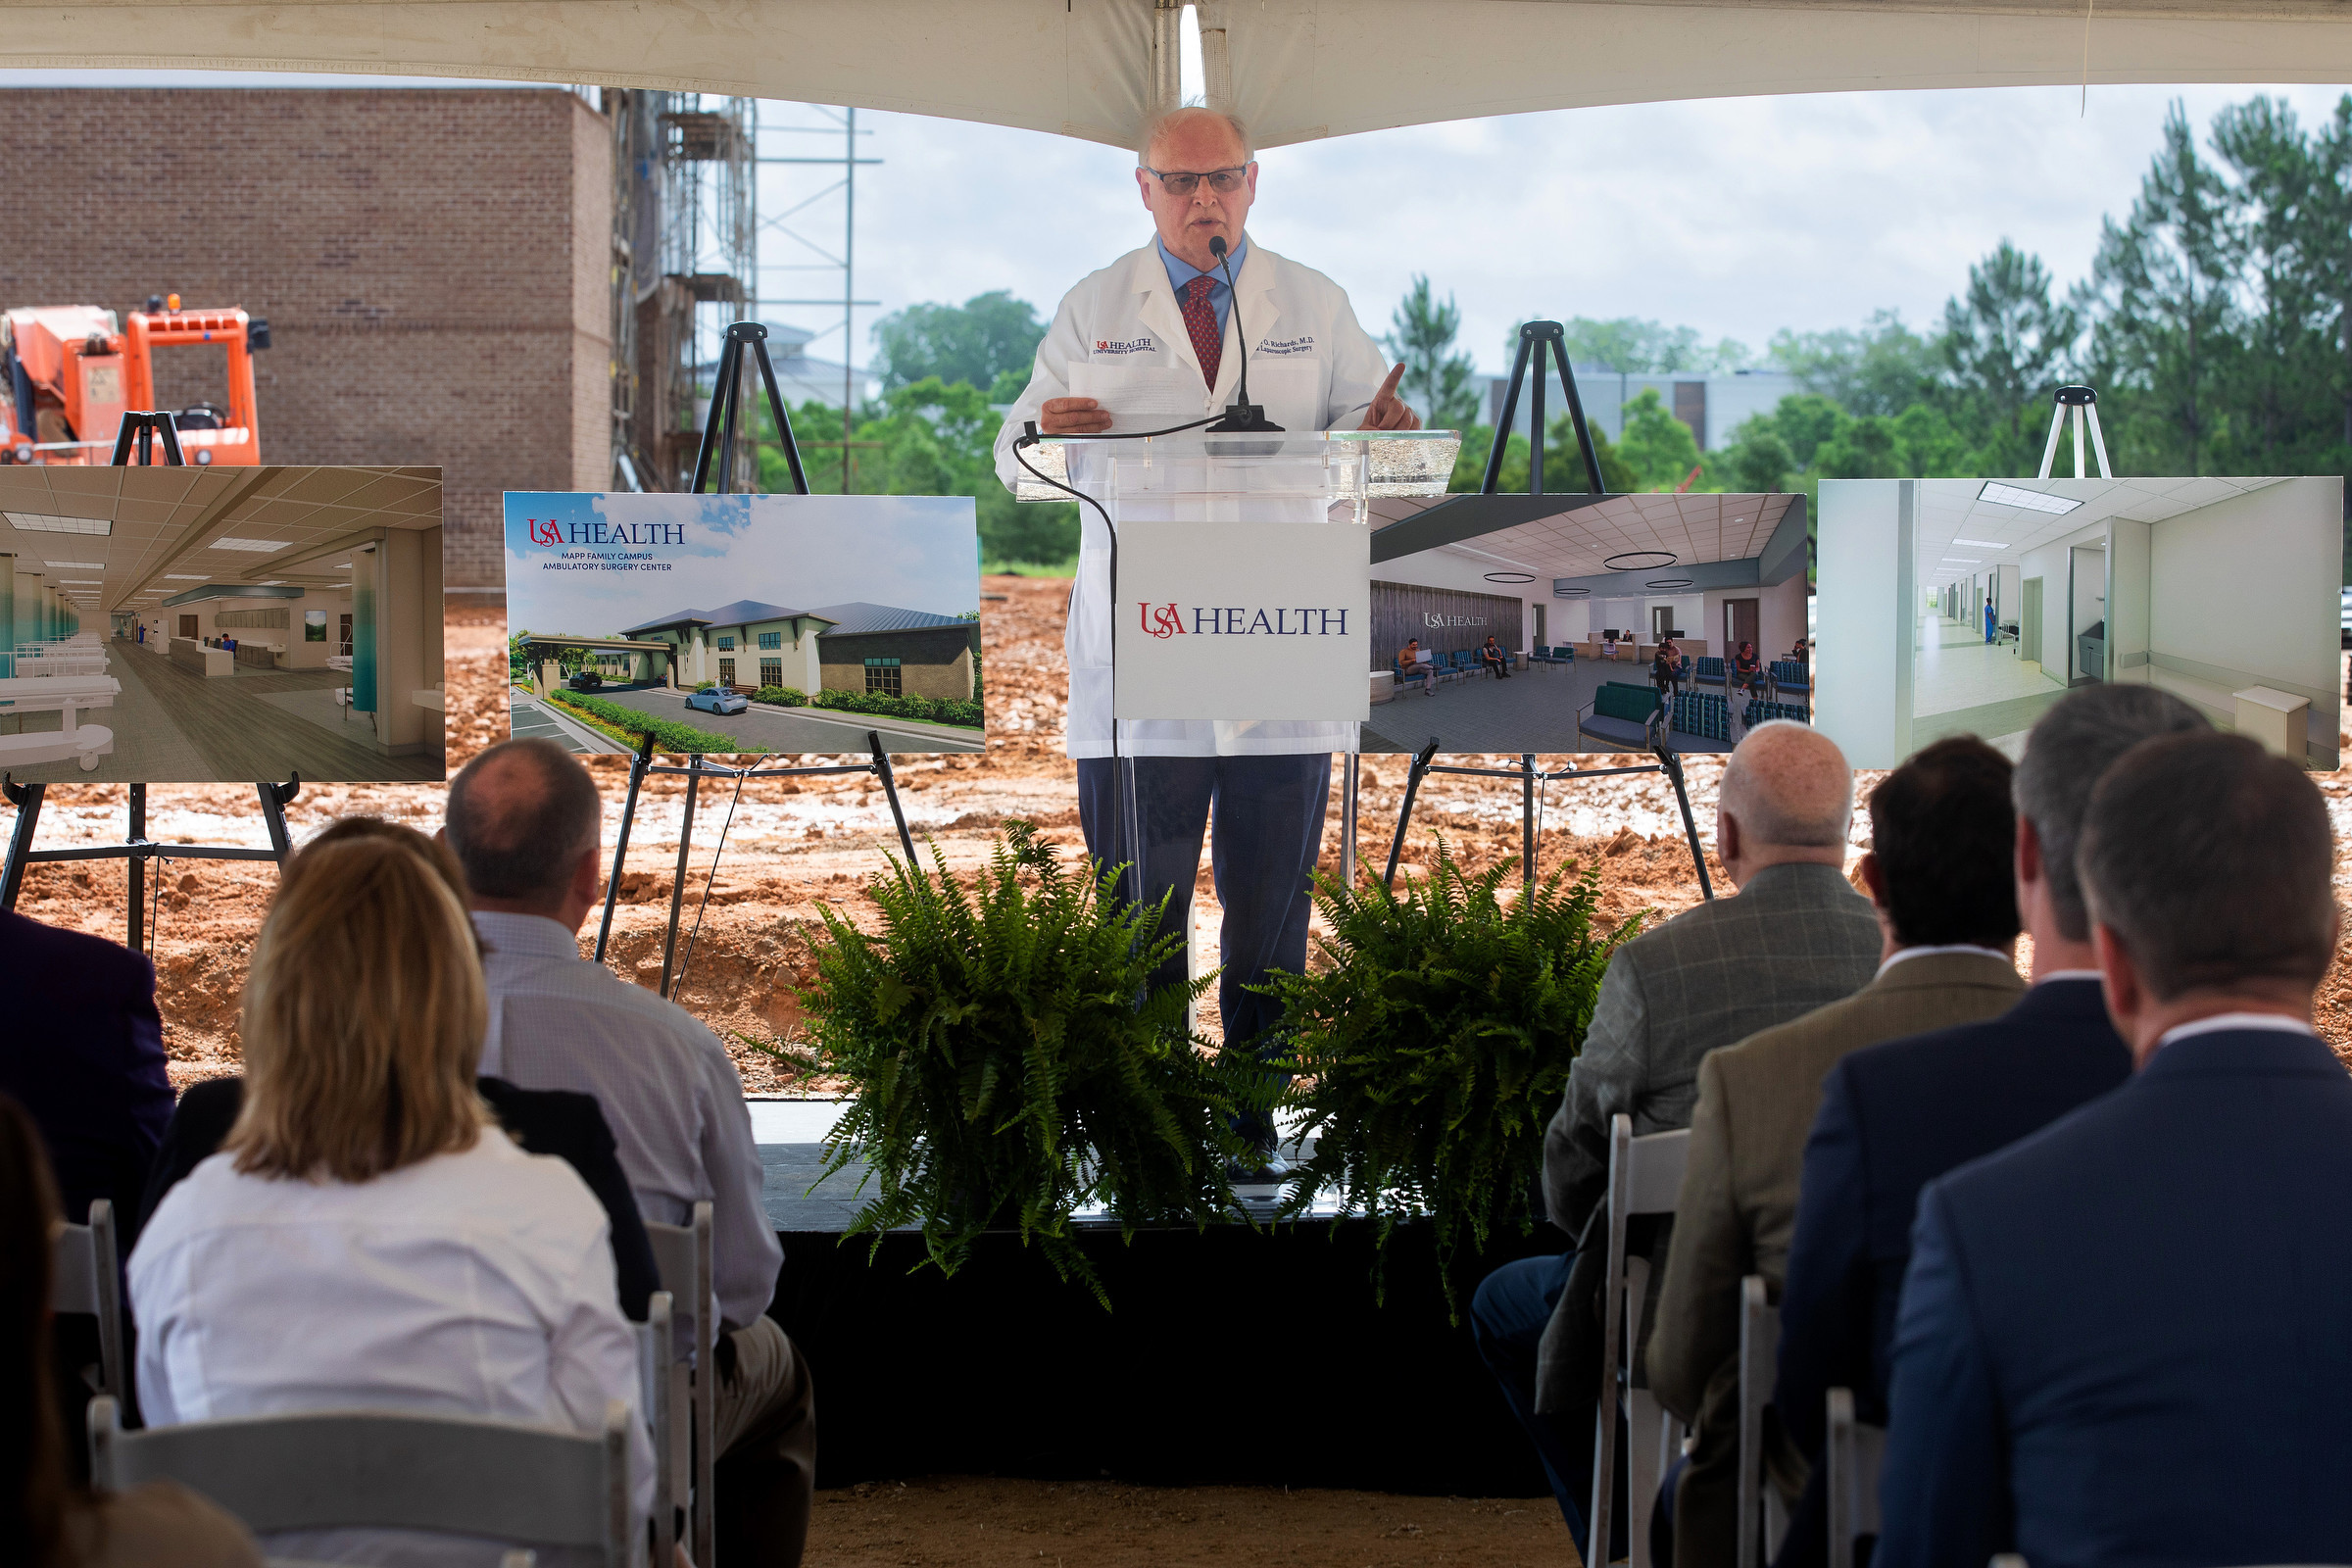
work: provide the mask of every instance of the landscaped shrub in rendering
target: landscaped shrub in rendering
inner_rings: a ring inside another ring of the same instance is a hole
[[[771,706],[792,707],[805,706],[808,700],[806,694],[797,688],[767,685],[762,685],[753,695],[752,701]]]
[[[825,690],[814,695],[813,705],[820,708],[975,728],[983,727],[982,710],[978,704],[947,699]]]
[[[652,732],[661,751],[675,753],[754,754],[765,750],[741,739],[705,730],[680,722],[657,717],[610,700],[568,690],[550,694],[550,700],[603,722],[602,727],[626,731],[630,736]]]

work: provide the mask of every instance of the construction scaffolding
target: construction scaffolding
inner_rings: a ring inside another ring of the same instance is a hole
[[[612,129],[613,161],[612,360],[613,477],[624,488],[675,491],[689,487],[702,423],[727,324],[756,316],[755,100],[695,93],[608,90],[603,99]],[[737,435],[736,472],[757,475],[756,433],[748,424]]]

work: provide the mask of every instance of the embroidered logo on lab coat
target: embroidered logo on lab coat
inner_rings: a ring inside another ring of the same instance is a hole
[[[1094,347],[1095,353],[1101,355],[1123,355],[1155,350],[1157,346],[1152,337],[1145,336],[1129,340],[1096,340]]]

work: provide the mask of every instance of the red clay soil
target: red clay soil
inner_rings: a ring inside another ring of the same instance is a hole
[[[850,775],[703,792],[688,873],[687,930],[705,902],[680,1001],[732,1042],[750,1093],[806,1093],[828,1086],[792,1080],[750,1042],[792,1037],[803,1018],[793,988],[810,977],[807,943],[822,902],[855,919],[870,912],[860,889],[895,845],[886,806],[872,778]],[[1075,858],[1080,851],[1072,765],[1060,754],[1064,687],[1060,658],[1065,579],[987,577],[982,627],[990,736],[985,757],[900,758],[896,775],[913,830],[960,872],[981,863],[1003,819],[1025,815]],[[236,1011],[245,958],[275,878],[273,869],[235,862],[188,860],[163,866],[154,909],[159,989],[176,1083],[236,1070]],[[1601,865],[1604,915],[1675,914],[1699,898],[1670,789],[1654,774],[1551,785],[1544,798],[1540,867]],[[640,806],[609,959],[621,974],[654,985],[675,864],[683,780],[652,778]],[[1402,869],[1422,875],[1434,859],[1438,835],[1473,869],[1519,857],[1518,792],[1506,782],[1433,776],[1422,788]],[[503,612],[453,607],[446,627],[452,768],[505,733]],[[121,861],[33,867],[19,907],[35,918],[122,938],[126,876]],[[161,841],[263,844],[250,788],[211,785],[150,789],[150,833]],[[287,814],[297,839],[341,813],[374,812],[431,830],[441,819],[442,789],[420,784],[307,785]],[[122,787],[51,785],[40,829],[43,847],[118,839],[124,827]],[[1384,858],[1407,768],[1401,757],[1364,759],[1359,860]],[[2340,959],[2322,992],[2321,1028],[2343,1052],[2352,1041],[2352,989]],[[2352,787],[2333,774],[2320,779],[2338,820],[2340,883],[2352,866]],[[1710,821],[1719,762],[1697,757],[1688,770],[1702,834]],[[617,828],[626,764],[593,760],[606,794],[609,841]],[[1195,904],[1195,932],[1213,956],[1217,908],[1204,865]],[[1337,874],[1340,833],[1335,809],[1321,863]],[[1857,855],[1868,829],[1858,810],[1853,837]]]

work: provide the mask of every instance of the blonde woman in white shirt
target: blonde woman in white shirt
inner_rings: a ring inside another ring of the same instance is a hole
[[[128,1265],[139,1337],[138,1389],[150,1426],[339,1406],[489,1417],[600,1430],[609,1398],[637,1405],[634,1343],[617,1306],[604,1210],[563,1160],[522,1153],[499,1128],[473,1088],[487,1004],[466,912],[421,851],[392,836],[316,845],[291,866],[255,948],[241,1015],[246,1086],[240,1116],[222,1149],[172,1190],[145,1229]],[[514,1544],[384,1531],[303,1532],[264,1540],[270,1556],[374,1564],[496,1564]],[[632,1423],[631,1475],[640,1520],[651,1510],[652,1454],[641,1423]]]

